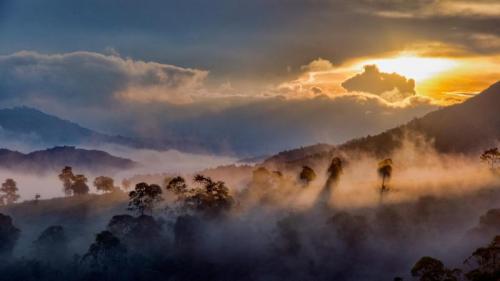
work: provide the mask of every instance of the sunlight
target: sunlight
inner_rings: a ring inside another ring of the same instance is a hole
[[[393,73],[394,72],[402,75],[408,78],[412,78],[418,82],[431,78],[438,74],[451,69],[457,65],[457,62],[453,60],[445,58],[435,58],[411,56],[398,56],[398,57],[378,59],[363,61],[360,65],[375,64],[383,72]]]

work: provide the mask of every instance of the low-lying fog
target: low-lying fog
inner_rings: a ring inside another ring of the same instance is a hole
[[[331,158],[318,158],[307,162],[317,176],[310,182],[297,178],[302,168],[300,164],[275,172],[277,165],[270,164],[256,173],[258,167],[234,166],[205,171],[214,179],[230,183],[229,194],[235,202],[222,215],[215,218],[203,215],[204,211],[188,212],[177,203],[183,199],[162,188],[165,200],[156,206],[154,216],[162,228],[162,244],[157,248],[162,254],[154,260],[159,263],[175,260],[186,267],[156,269],[164,278],[175,276],[180,280],[193,280],[184,270],[206,270],[206,266],[211,265],[211,280],[358,280],[390,280],[397,276],[408,278],[411,267],[421,256],[428,255],[441,259],[451,267],[464,267],[463,262],[475,248],[485,245],[500,231],[500,216],[491,215],[480,222],[479,218],[492,208],[500,208],[500,175],[478,159],[480,155],[443,155],[436,152],[431,145],[404,141],[402,147],[389,156],[392,160],[392,174],[387,180],[387,192],[381,195],[381,178],[377,170],[380,159],[365,154],[353,153],[334,155],[342,158],[342,171],[330,186],[331,194],[325,199]],[[14,206],[6,211],[23,232],[16,250],[19,256],[29,255],[28,246],[43,228],[55,223],[65,225],[70,233],[78,233],[72,243],[72,251],[83,254],[93,240],[96,232],[106,229],[109,221],[114,215],[129,213],[126,209],[127,197],[123,194],[115,197],[108,195],[86,201],[83,221],[81,215],[73,221],[64,211],[50,211],[49,201],[41,207],[25,205],[26,209],[33,208],[33,212],[21,211]],[[114,175],[117,185],[125,178],[138,174],[147,174],[158,183],[162,183],[162,177],[179,174],[185,177],[187,186],[194,186],[191,178],[195,172],[211,167],[236,163],[235,158],[189,154],[173,151],[157,152],[109,147],[110,154],[134,159],[142,164],[139,168]],[[62,185],[56,175],[41,178],[28,174],[2,172],[1,177],[12,177],[17,181],[22,199],[31,199],[38,192],[45,198],[62,196]],[[67,208],[74,212],[76,208],[67,200]],[[94,175],[89,175],[89,186],[92,182]],[[36,224],[31,216],[39,216]],[[187,250],[190,259],[184,259]]]

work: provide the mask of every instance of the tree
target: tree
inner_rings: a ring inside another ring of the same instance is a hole
[[[13,179],[9,178],[5,180],[5,181],[1,186],[0,191],[3,195],[0,195],[0,199],[3,204],[11,204],[17,201],[20,197],[17,193],[18,190],[16,182]]]
[[[132,184],[131,180],[127,179],[123,179],[122,182],[122,186],[124,190],[129,190]]]
[[[475,250],[472,254],[465,262],[467,264],[476,267],[465,274],[467,279],[473,281],[493,281],[500,280],[500,236],[496,236],[490,244],[486,247],[482,247]]]
[[[55,264],[65,260],[67,257],[67,238],[64,231],[63,227],[58,225],[50,226],[43,231],[39,236],[33,243],[35,255],[38,259],[51,263]]]
[[[36,195],[35,193],[35,198],[34,201],[36,205],[38,203],[40,198],[41,198],[41,195],[37,193]]]
[[[64,192],[67,196],[74,195],[81,195],[89,193],[89,188],[87,184],[87,178],[82,174],[74,175],[71,167],[67,166],[61,170],[61,172],[58,177],[63,183],[63,188]]]
[[[107,192],[113,192],[117,189],[114,185],[114,180],[110,177],[104,176],[100,176],[95,178],[93,184],[96,188],[98,191]]]
[[[306,187],[311,182],[317,177],[316,174],[312,168],[308,166],[303,166],[301,173],[299,174],[299,178],[304,184]]]
[[[378,163],[378,174],[381,178],[382,179],[382,183],[380,191],[382,197],[384,193],[388,191],[388,189],[386,185],[386,181],[387,181],[391,178],[393,169],[392,166],[393,164],[392,159],[388,158],[383,160]]]
[[[178,176],[169,180],[166,186],[166,190],[169,191],[173,192],[176,195],[180,195],[184,194],[187,190],[187,186],[185,181],[183,177]]]
[[[87,179],[83,174],[79,174],[74,177],[74,181],[71,187],[74,195],[81,195],[88,194],[89,190],[89,188],[87,184]]]
[[[155,204],[163,200],[161,196],[162,192],[161,187],[155,184],[150,185],[146,183],[142,182],[136,185],[135,190],[129,192],[129,205],[128,209],[132,211],[136,211],[138,213],[142,216],[147,210],[152,214]]]
[[[108,224],[107,229],[122,241],[126,246],[128,251],[132,253],[140,253],[146,256],[151,256],[152,253],[162,251],[162,239],[161,224],[151,216],[143,215],[144,216],[135,217],[128,215],[117,215],[112,217],[112,218]]]
[[[0,213],[0,256],[7,257],[5,256],[10,256],[15,245],[15,244],[19,238],[20,234],[20,230],[13,225],[11,217]]]
[[[61,181],[62,181],[63,185],[63,190],[66,195],[69,196],[73,194],[72,189],[72,184],[74,176],[72,169],[72,167],[68,166],[67,166],[63,168],[61,172],[58,176]]]
[[[411,274],[415,277],[419,277],[419,281],[458,281],[460,277],[461,271],[458,269],[453,269],[451,270],[445,267],[443,263],[440,261],[431,257],[425,256],[420,259],[414,266],[411,270]]]
[[[327,171],[328,175],[327,181],[326,181],[325,185],[320,194],[320,199],[323,204],[326,204],[331,197],[333,190],[333,185],[335,185],[339,179],[340,176],[343,170],[343,166],[341,158],[337,157],[334,157],[331,162],[329,167]]]
[[[191,189],[184,200],[184,206],[191,210],[200,211],[208,215],[218,215],[232,207],[234,203],[233,197],[229,194],[229,190],[223,181],[214,181],[209,177],[208,177],[199,174],[194,177],[194,182],[201,185],[201,188]]]
[[[481,154],[480,159],[484,162],[488,163],[489,164],[491,169],[494,169],[497,162],[500,162],[500,152],[498,148],[492,148],[487,150],[486,150]]]
[[[96,267],[104,267],[116,265],[120,264],[123,260],[126,254],[126,247],[121,243],[120,239],[115,236],[109,231],[102,231],[96,235],[95,242],[91,244],[87,252],[83,257],[82,261],[89,261],[91,266]]]

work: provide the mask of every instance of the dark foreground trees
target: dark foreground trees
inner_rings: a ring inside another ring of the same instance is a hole
[[[420,281],[458,281],[460,277],[461,271],[458,269],[450,269],[446,268],[442,262],[438,260],[431,257],[426,256],[421,258],[414,266],[411,271],[412,276],[418,277]]]
[[[117,237],[113,235],[110,231],[102,231],[96,235],[95,242],[91,244],[87,252],[83,257],[82,262],[88,262],[90,266],[95,268],[102,269],[119,265],[123,263],[125,259],[125,255],[127,251],[125,247]]]
[[[56,264],[63,262],[68,259],[68,252],[67,246],[68,240],[63,227],[59,225],[54,225],[46,228],[33,243],[34,256],[38,259],[55,265]]]
[[[15,245],[20,235],[20,230],[13,225],[11,217],[0,213],[0,258],[5,258],[10,256]]]
[[[136,185],[135,190],[129,192],[129,205],[128,209],[137,213],[140,215],[144,215],[145,212],[153,213],[154,208],[157,203],[162,201],[163,199],[161,195],[162,193],[161,187],[155,184],[150,185],[146,183],[142,182]]]

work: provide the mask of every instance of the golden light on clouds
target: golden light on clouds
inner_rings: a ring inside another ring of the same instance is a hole
[[[458,62],[455,60],[444,58],[434,58],[411,56],[397,56],[399,57],[386,58],[364,61],[359,64],[361,70],[363,65],[377,65],[380,71],[388,73],[397,73],[406,77],[414,79],[417,83],[435,76],[441,73],[452,69],[457,66]]]
[[[284,89],[298,97],[305,97],[317,94],[325,94],[331,96],[346,94],[346,89],[341,86],[345,80],[363,72],[366,65],[375,65],[381,73],[396,74],[415,80],[415,91],[417,96],[428,98],[435,104],[442,105],[448,105],[461,102],[484,89],[500,79],[500,55],[470,56],[455,56],[451,54],[447,56],[443,54],[438,56],[426,55],[417,49],[412,52],[407,50],[395,54],[391,54],[384,57],[369,57],[347,62],[341,65],[333,65],[330,61],[319,58],[302,67],[302,74],[295,80],[284,82],[279,87],[280,91]]]

